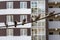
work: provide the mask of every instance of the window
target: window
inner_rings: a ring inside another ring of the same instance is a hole
[[[27,29],[20,29],[20,35],[27,35]]]
[[[13,36],[13,29],[7,29],[7,36]]]
[[[42,40],[41,37],[41,35],[34,35],[32,39],[35,40]]]
[[[42,22],[42,26],[45,26],[45,22]]]
[[[32,9],[33,8],[37,8],[37,1],[32,1],[31,4]]]
[[[32,29],[33,34],[37,34],[37,29]]]
[[[42,35],[42,40],[46,40],[46,36],[44,35]]]
[[[60,6],[59,7],[60,9]]]
[[[49,8],[53,8],[53,6],[49,6]]]
[[[59,34],[60,36],[60,31]]]
[[[32,8],[32,13],[37,13],[38,9],[37,11],[37,8]]]
[[[27,23],[27,15],[20,15],[20,20],[22,23],[23,18],[24,20],[25,18]]]
[[[49,32],[49,35],[53,35],[53,32]]]
[[[33,38],[33,40],[37,40],[37,35],[34,35]]]
[[[41,13],[45,13],[45,1],[38,1],[38,12]]]
[[[53,19],[49,19],[49,21],[53,21]]]
[[[7,22],[13,22],[13,15],[7,15]]]
[[[45,29],[43,28],[41,28],[41,34],[45,35]]]
[[[31,3],[32,13],[37,13],[37,1],[32,1]]]
[[[27,8],[27,2],[20,2],[20,8]]]
[[[39,27],[40,27],[42,23],[38,21],[37,24]]]
[[[13,8],[13,2],[7,2],[7,9],[9,9]]]

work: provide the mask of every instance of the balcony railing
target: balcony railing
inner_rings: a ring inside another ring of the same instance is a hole
[[[48,8],[48,12],[52,12],[55,11],[55,13],[60,13],[60,8]]]
[[[60,0],[48,0],[48,2],[60,2]]]
[[[0,36],[0,40],[31,40],[31,36]]]
[[[31,28],[31,23],[29,23],[27,24],[21,25],[17,25],[16,29],[17,28]],[[5,28],[7,27],[4,27],[5,25],[4,21],[3,23],[0,23],[0,28]],[[9,22],[6,24],[10,25],[14,25],[14,22]],[[8,26],[8,28],[15,28],[15,26],[10,26],[12,27]],[[22,22],[17,22],[17,24],[22,24]]]
[[[49,35],[49,40],[60,40],[60,35]]]
[[[12,14],[31,14],[31,9],[1,9],[0,11],[0,15]]]
[[[49,26],[47,27],[52,28],[60,28],[60,21],[49,21]]]

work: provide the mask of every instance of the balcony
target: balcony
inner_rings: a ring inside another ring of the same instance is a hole
[[[60,21],[49,21],[49,26],[47,27],[52,28],[60,28]]]
[[[60,35],[49,35],[49,40],[60,40]]]
[[[60,13],[60,8],[48,8],[48,12],[52,12],[55,11],[55,13]]]
[[[1,1],[31,1],[29,0],[0,0]]]
[[[0,40],[31,40],[31,36],[0,36]]]
[[[17,28],[31,28],[31,23],[27,23],[29,24],[19,25],[17,25],[16,29]],[[5,26],[5,25],[4,21],[3,23],[0,23],[0,28],[5,28],[7,28],[3,26]],[[14,23],[13,22],[9,22],[6,24],[10,25],[14,25]],[[11,26],[7,27],[9,28],[16,28],[14,26],[9,27]],[[20,24],[23,22],[17,22],[17,24]]]
[[[48,0],[48,4],[50,2],[60,2],[60,0]]]
[[[31,9],[1,9],[0,11],[0,15],[12,14],[31,14]]]

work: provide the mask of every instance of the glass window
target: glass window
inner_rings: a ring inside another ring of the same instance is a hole
[[[42,22],[42,26],[45,26],[45,22]]]
[[[41,13],[45,13],[45,1],[38,1],[38,12]]]
[[[32,29],[33,34],[37,34],[37,29]]]
[[[20,35],[27,35],[27,29],[20,29]]]
[[[53,32],[49,32],[49,35],[53,35]]]
[[[27,2],[20,2],[20,8],[27,8]]]
[[[43,28],[41,28],[41,34],[44,35],[45,35],[45,29]]]
[[[33,8],[37,8],[37,1],[32,1],[31,4],[32,9]]]
[[[35,35],[34,37],[33,35],[33,40],[37,40],[37,35]]]
[[[35,1],[32,1],[31,3],[32,13],[37,13],[37,3],[39,2]]]
[[[60,9],[60,6],[59,7]]]
[[[41,34],[41,29],[38,29],[38,34]]]
[[[49,19],[49,21],[53,21],[53,19]]]
[[[37,23],[33,22],[32,24],[34,25],[31,26],[36,26],[37,28]]]
[[[42,40],[46,40],[46,36],[44,35],[42,35]]]
[[[9,9],[13,8],[13,2],[7,2],[7,9]]]
[[[7,15],[7,22],[13,22],[13,15]]]
[[[60,36],[60,31],[59,34]]]
[[[41,37],[41,35],[34,35],[32,39],[35,40],[42,40]]]
[[[49,6],[49,8],[53,8],[53,6]]]
[[[25,18],[27,23],[27,15],[20,15],[20,20],[22,23],[23,18],[24,20]]]
[[[38,9],[36,8],[32,8],[32,13],[37,13]]]
[[[7,29],[7,36],[13,36],[13,29]]]
[[[41,26],[41,22],[38,22],[38,26]]]

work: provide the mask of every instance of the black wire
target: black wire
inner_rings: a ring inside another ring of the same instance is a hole
[[[60,14],[60,13],[55,13],[57,14],[54,14],[41,18],[38,20],[37,21],[44,19],[54,16]],[[16,25],[8,25],[8,27],[14,26]],[[24,24],[32,23],[33,22],[28,22]],[[5,26],[0,26],[1,27],[7,27]],[[23,25],[21,24],[16,24],[19,25]],[[32,21],[35,22],[36,22],[36,21]]]

